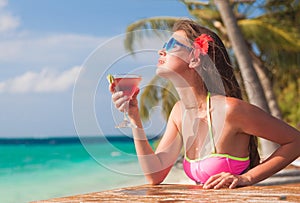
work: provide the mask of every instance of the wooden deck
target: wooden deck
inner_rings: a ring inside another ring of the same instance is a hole
[[[295,184],[278,185],[266,186],[252,186],[234,189],[206,190],[200,186],[194,185],[168,184],[156,185],[157,186],[146,185],[131,187],[99,192],[66,197],[52,199],[48,200],[37,201],[34,203],[52,203],[56,202],[63,203],[81,203],[104,202],[178,202],[231,202],[277,202],[300,202],[300,183]]]

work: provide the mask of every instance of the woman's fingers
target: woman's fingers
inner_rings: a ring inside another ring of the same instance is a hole
[[[138,87],[135,91],[134,95],[131,97],[136,98],[140,91],[140,89]]]
[[[237,187],[239,181],[238,177],[237,179],[234,179],[230,185],[229,188],[232,189]]]
[[[114,103],[118,100],[123,97],[123,92],[121,91],[116,92],[112,93],[112,100]]]
[[[210,177],[204,185],[203,188],[206,189],[215,189],[226,188],[230,188],[230,189],[234,188],[238,185],[239,181],[239,179],[237,175],[231,175],[233,174],[223,172],[223,173],[218,174]]]
[[[211,189],[215,187],[222,179],[221,178],[221,174],[216,174],[218,175],[211,176],[206,182],[203,186],[203,188],[207,189]]]
[[[124,95],[122,91],[119,91],[112,94],[112,100],[115,106],[118,110],[123,112],[126,106],[125,106],[127,101],[128,101],[129,98],[125,95]]]
[[[214,187],[214,189],[228,188],[231,184],[233,180],[233,177],[221,177],[220,179],[219,177],[219,181]]]
[[[124,110],[133,107],[137,107],[138,105],[137,99],[136,98],[140,90],[138,89],[137,88],[133,96],[130,99],[129,97],[125,95],[123,91],[117,91],[116,92],[114,83],[113,83],[109,85],[109,90],[112,94],[112,101],[117,109],[122,112],[124,112]],[[128,100],[129,102],[129,103],[127,102]]]
[[[110,84],[109,85],[109,90],[111,93],[115,92],[115,85],[116,84],[112,83]]]

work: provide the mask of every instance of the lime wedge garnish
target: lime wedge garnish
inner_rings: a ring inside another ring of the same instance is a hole
[[[107,74],[107,79],[110,84],[112,84],[114,80],[114,78],[110,73],[108,76]]]

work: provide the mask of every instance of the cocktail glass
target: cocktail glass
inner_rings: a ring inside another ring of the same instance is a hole
[[[137,128],[137,126],[131,122],[130,121],[128,117],[128,113],[129,103],[132,98],[132,97],[138,88],[138,86],[142,78],[141,76],[133,74],[116,74],[118,75],[113,75],[115,86],[115,90],[118,91],[122,91],[124,95],[125,95],[129,98],[125,103],[124,113],[124,117],[122,122],[115,127],[117,128]]]

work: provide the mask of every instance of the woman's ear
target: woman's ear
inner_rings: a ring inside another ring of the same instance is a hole
[[[195,68],[199,66],[200,64],[200,58],[198,57],[193,57],[190,59],[189,66],[191,68]]]
[[[200,53],[198,49],[192,49],[194,50],[190,53],[190,57],[189,66],[191,68],[195,68],[199,66],[200,64]]]

